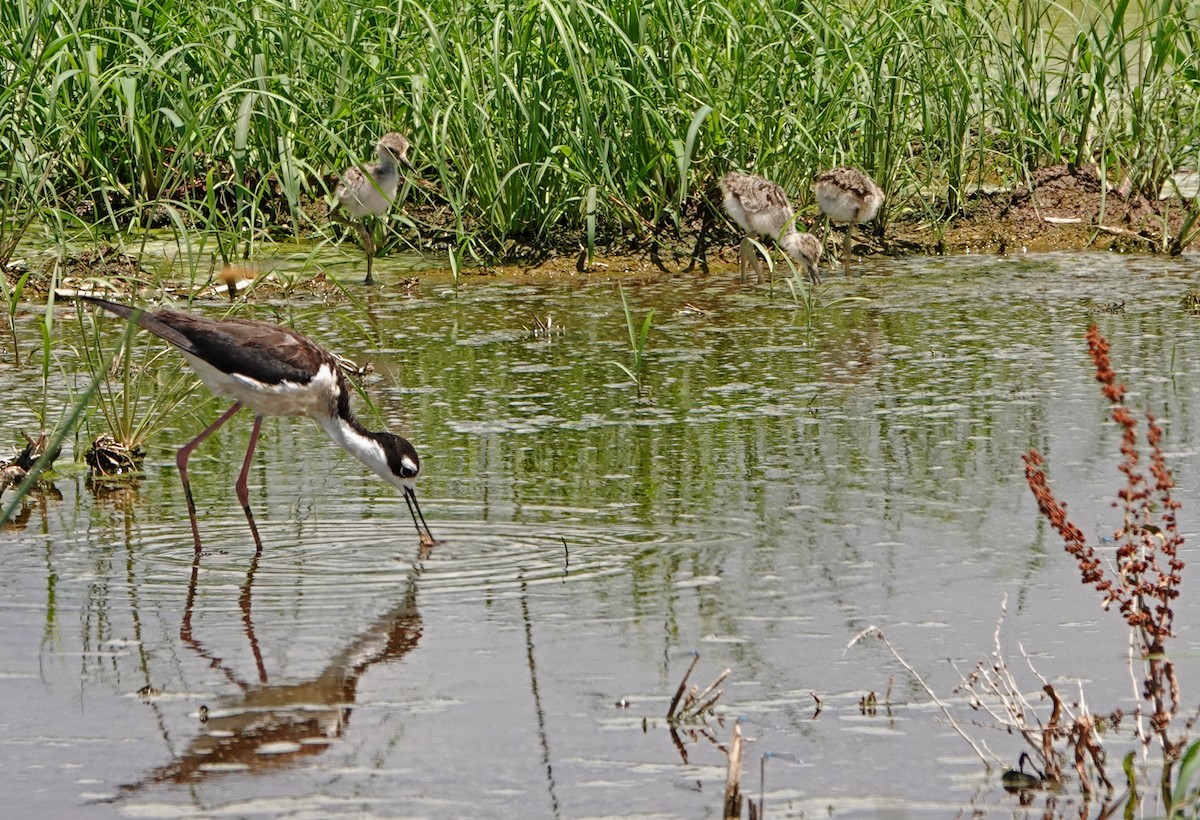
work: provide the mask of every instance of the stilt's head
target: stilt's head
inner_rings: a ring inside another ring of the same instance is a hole
[[[380,432],[372,436],[384,452],[389,473],[379,472],[382,477],[402,491],[416,527],[422,546],[433,546],[438,542],[433,537],[424,518],[416,497],[415,488],[416,479],[420,471],[420,462],[418,454],[412,444],[404,438],[388,432]]]
[[[816,268],[823,250],[820,241],[810,233],[798,231],[794,231],[783,236],[780,240],[781,247],[795,260],[814,283],[819,283],[820,279]]]
[[[389,472],[382,477],[401,490],[415,487],[415,480],[420,470],[419,456],[411,443],[402,437],[386,431],[377,433],[372,436],[383,450]]]
[[[354,417],[350,410],[347,388],[338,372],[337,412],[329,416],[313,416],[332,440],[366,465],[376,474],[403,493],[418,530],[422,545],[427,546],[435,543],[416,503],[415,484],[420,471],[420,459],[415,449],[408,440],[387,431],[375,432],[366,430]]]
[[[383,161],[385,151],[395,161],[406,166],[412,167],[407,155],[410,145],[407,139],[401,134],[397,132],[390,132],[383,135],[377,144],[377,148],[381,161]]]

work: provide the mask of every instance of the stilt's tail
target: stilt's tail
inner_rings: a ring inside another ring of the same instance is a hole
[[[121,317],[126,318],[184,351],[195,353],[194,345],[186,336],[157,317],[154,312],[149,312],[144,309],[76,292],[59,291],[58,295],[64,298],[77,299],[93,304]]]

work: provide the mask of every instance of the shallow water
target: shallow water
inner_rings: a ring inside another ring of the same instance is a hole
[[[189,412],[152,439],[144,480],[129,491],[97,493],[69,469],[54,482],[62,497],[34,496],[22,524],[0,534],[0,688],[0,795],[23,816],[331,816],[720,817],[726,756],[734,720],[750,740],[743,785],[774,817],[1009,811],[1018,806],[879,641],[846,646],[866,625],[878,625],[970,732],[1015,764],[1019,740],[983,725],[953,690],[963,672],[987,655],[1006,598],[1005,644],[1030,693],[1041,684],[1023,669],[1018,640],[1045,676],[1073,695],[1081,678],[1094,712],[1133,707],[1122,630],[1038,519],[1019,458],[1031,446],[1049,455],[1051,481],[1090,535],[1115,531],[1116,440],[1089,368],[1082,332],[1094,320],[1109,338],[1120,377],[1165,423],[1185,534],[1195,531],[1200,331],[1178,302],[1200,271],[1195,260],[1052,254],[1034,257],[876,260],[850,281],[833,275],[821,297],[866,296],[807,315],[779,288],[738,286],[735,274],[622,276],[635,315],[655,309],[643,400],[614,362],[630,363],[625,323],[614,282],[598,275],[516,282],[468,276],[458,290],[434,273],[414,293],[362,292],[369,313],[303,296],[277,305],[278,314],[335,350],[375,366],[366,391],[389,427],[410,437],[422,454],[421,505],[440,546],[421,558],[404,502],[304,420],[267,420],[249,484],[265,551],[259,560],[232,492],[251,420],[241,416],[199,449],[190,466],[206,552],[195,561],[172,451],[223,409],[200,390],[183,402]],[[700,686],[732,669],[715,719],[673,738],[662,716],[695,651]],[[41,365],[14,368],[6,347],[4,439],[37,429]],[[1200,608],[1186,593],[1175,618],[1184,702],[1195,702]],[[51,396],[60,403],[84,381],[67,341],[77,332],[71,307],[62,306]],[[1033,805],[1078,812],[1077,786]],[[25,347],[37,345],[33,312],[17,323]],[[886,695],[890,706],[861,710],[864,694]],[[104,320],[104,339],[115,348],[122,325]],[[535,336],[536,317],[565,331]],[[1122,749],[1128,730],[1105,741]]]

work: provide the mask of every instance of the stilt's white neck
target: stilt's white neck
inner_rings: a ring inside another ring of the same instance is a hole
[[[390,483],[394,483],[394,476],[388,464],[386,453],[381,445],[360,427],[337,415],[332,417],[318,419],[321,426],[332,440],[352,455],[361,461],[382,478]]]

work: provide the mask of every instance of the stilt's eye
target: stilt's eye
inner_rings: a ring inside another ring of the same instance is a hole
[[[408,457],[401,458],[401,476],[405,478],[415,477],[419,471],[419,467]]]

